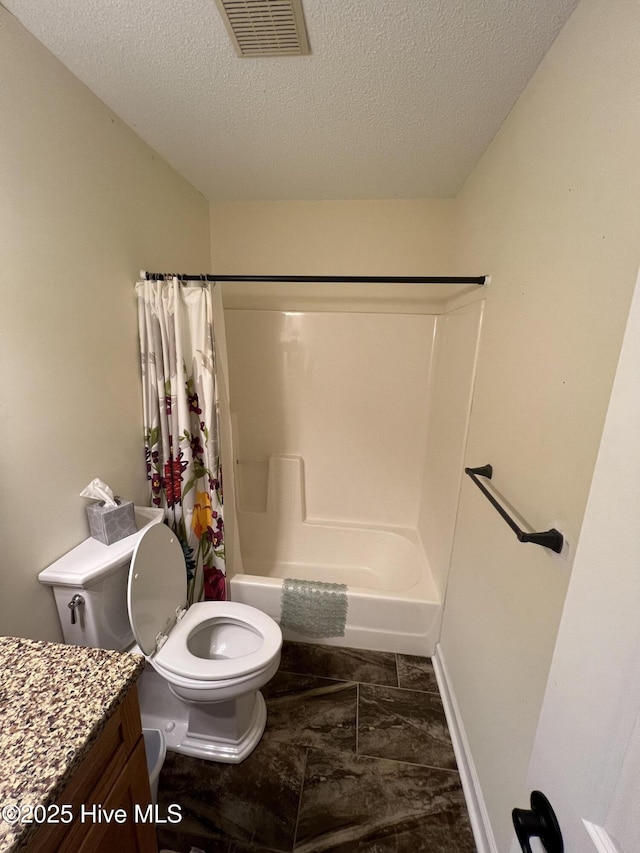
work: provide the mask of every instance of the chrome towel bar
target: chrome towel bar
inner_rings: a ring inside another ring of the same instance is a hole
[[[522,530],[516,522],[499,503],[477,477],[492,479],[493,467],[489,464],[475,468],[466,467],[465,472],[472,480],[514,532],[520,542],[535,544],[552,550],[558,554],[562,551],[564,540],[562,533],[554,528],[547,531],[529,533]]]

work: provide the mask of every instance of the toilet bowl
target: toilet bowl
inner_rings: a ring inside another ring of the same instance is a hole
[[[132,556],[128,579],[127,604],[130,623],[136,642],[158,679],[150,678],[147,671],[142,677],[153,684],[147,690],[141,685],[140,696],[143,725],[163,731],[169,749],[202,758],[230,763],[241,762],[257,746],[266,725],[266,707],[259,689],[273,677],[279,665],[282,640],[280,628],[270,617],[253,607],[233,602],[199,602],[186,609],[187,583],[183,552],[176,535],[164,524],[150,526],[139,539]]]

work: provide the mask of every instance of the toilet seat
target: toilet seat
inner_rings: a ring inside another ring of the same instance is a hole
[[[135,639],[143,653],[158,670],[166,672],[168,679],[173,674],[184,684],[191,680],[195,682],[194,686],[237,679],[241,681],[251,674],[269,666],[281,650],[282,636],[278,625],[265,613],[247,605],[229,601],[210,601],[194,603],[186,611],[187,581],[183,551],[176,534],[163,523],[151,527],[142,535],[133,553],[128,581],[127,600],[130,620]]]
[[[213,681],[241,678],[267,666],[281,648],[281,634],[279,628],[268,615],[247,605],[228,601],[194,603],[179,622],[172,628],[166,641],[153,657],[153,663],[170,673],[198,681]],[[202,657],[190,651],[195,635],[209,631],[223,633],[228,632],[233,633],[240,646],[240,654],[236,654],[230,641],[228,651],[224,648],[214,657]],[[250,635],[243,639],[242,633]]]

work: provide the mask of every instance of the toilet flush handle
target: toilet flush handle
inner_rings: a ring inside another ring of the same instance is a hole
[[[68,606],[71,611],[71,624],[75,625],[77,621],[77,617],[76,610],[79,606],[84,604],[84,597],[76,593],[68,604]]]

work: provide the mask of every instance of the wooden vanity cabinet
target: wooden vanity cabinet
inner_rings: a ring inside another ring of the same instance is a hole
[[[157,853],[156,831],[150,807],[151,797],[137,695],[135,685],[110,718],[72,778],[56,801],[60,805],[72,805],[73,822],[66,824],[42,824],[29,840],[27,850],[42,853],[112,853],[116,851],[131,853]],[[121,808],[125,810],[128,817],[126,823],[107,821],[106,816]],[[148,820],[134,820],[137,805],[139,818],[146,813]]]

